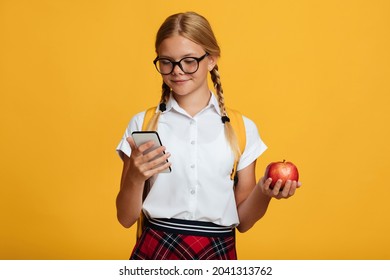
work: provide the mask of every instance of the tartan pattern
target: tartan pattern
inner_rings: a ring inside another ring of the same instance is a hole
[[[188,235],[166,232],[146,227],[141,237],[135,246],[135,247],[129,260],[237,260],[234,234],[227,237],[211,237]]]

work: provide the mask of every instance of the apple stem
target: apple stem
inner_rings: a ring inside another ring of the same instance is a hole
[[[285,163],[285,159],[284,158],[283,163]]]

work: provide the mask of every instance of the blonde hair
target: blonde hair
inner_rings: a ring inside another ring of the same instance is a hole
[[[155,44],[156,53],[162,41],[174,35],[180,35],[194,42],[202,47],[208,54],[216,57],[220,57],[220,48],[210,25],[206,18],[194,12],[187,12],[185,13],[180,13],[169,16],[161,26],[157,33]],[[225,104],[223,91],[217,65],[216,65],[210,72],[212,82],[213,82],[222,116],[222,121],[224,124],[225,136],[233,152],[236,161],[241,155],[237,137],[227,115]],[[165,109],[164,105],[168,102],[171,90],[163,81],[162,88],[162,93],[160,101],[160,108],[149,122],[147,129],[150,130],[157,130],[158,122],[161,112]]]

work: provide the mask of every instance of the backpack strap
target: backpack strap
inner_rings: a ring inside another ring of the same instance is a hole
[[[142,131],[146,131],[149,124],[156,111],[157,107],[152,107],[147,110],[146,110],[142,126]],[[136,240],[138,241],[142,234],[145,220],[145,216],[143,212],[141,210],[140,216],[137,221],[137,225]],[[142,200],[143,199],[144,201],[150,189],[150,184],[148,179],[145,183],[144,188]]]
[[[226,108],[227,113],[230,120],[230,123],[232,126],[237,138],[239,147],[241,154],[244,152],[246,144],[246,133],[245,126],[242,114],[239,112],[235,110],[228,108]],[[237,179],[236,175],[237,171],[238,161],[237,159],[234,163],[233,169],[231,175],[231,179],[235,181],[235,185],[237,183]]]
[[[154,115],[156,111],[157,107],[152,107],[147,110],[146,110],[142,126],[142,131],[146,131],[149,124],[149,123]]]

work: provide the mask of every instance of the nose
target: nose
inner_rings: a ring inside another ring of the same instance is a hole
[[[182,74],[184,73],[180,66],[181,66],[180,63],[177,63],[173,65],[172,75],[173,74]]]

